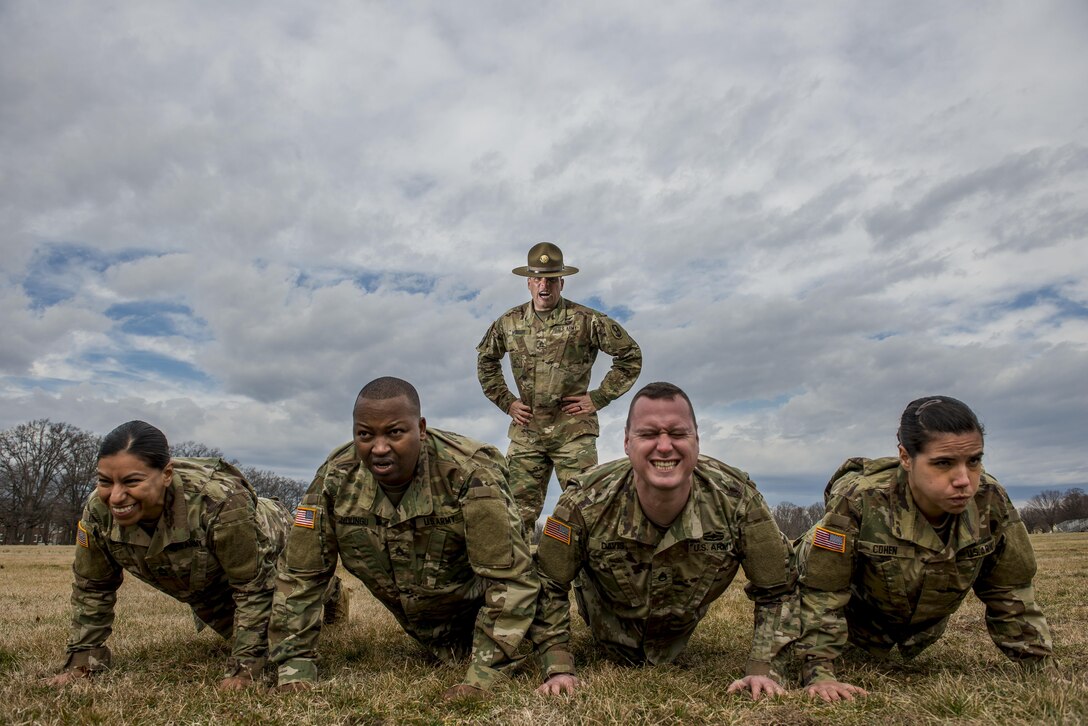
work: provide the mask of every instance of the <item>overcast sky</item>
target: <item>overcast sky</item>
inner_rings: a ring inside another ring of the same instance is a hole
[[[0,429],[43,417],[102,433],[133,417],[155,423],[174,441],[200,440],[249,465],[308,480],[332,447],[351,439],[351,405],[360,386],[379,375],[398,375],[418,386],[428,423],[506,447],[507,418],[481,394],[474,348],[494,317],[529,298],[524,279],[510,273],[536,241],[554,241],[581,272],[567,280],[565,296],[613,314],[641,345],[645,361],[639,384],[668,379],[690,392],[700,420],[702,451],[749,471],[770,501],[816,502],[829,476],[845,457],[893,455],[898,417],[908,401],[926,394],[953,394],[973,407],[987,427],[987,466],[1020,502],[1041,488],[1088,487],[1088,253],[1088,4],[1081,2],[861,2],[820,3],[194,2],[180,3],[0,2]],[[628,394],[602,412],[601,461],[620,456]]]

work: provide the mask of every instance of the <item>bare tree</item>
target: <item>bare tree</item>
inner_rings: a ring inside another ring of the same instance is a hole
[[[226,459],[225,453],[221,450],[193,440],[187,440],[170,446],[170,452],[172,457],[192,458],[219,458]]]
[[[1052,531],[1055,524],[1062,520],[1062,508],[1063,494],[1057,490],[1044,490],[1028,499],[1024,510],[1029,513],[1029,517],[1033,517],[1040,522],[1045,531]]]
[[[294,510],[308,487],[308,482],[283,476],[268,470],[263,470],[252,467],[247,467],[241,470],[245,478],[253,487],[259,496],[278,499],[290,510]]]
[[[1061,506],[1061,521],[1076,520],[1088,518],[1088,496],[1082,488],[1074,487],[1067,490],[1063,496]]]
[[[0,483],[4,487],[0,499],[0,524],[3,528],[6,543],[26,543],[30,533],[49,524],[50,515],[57,492],[58,483],[68,470],[72,453],[73,441],[80,441],[87,435],[79,429],[66,423],[53,423],[45,418],[25,423],[0,433]]]
[[[100,441],[99,437],[89,432],[82,431],[72,437],[68,443],[68,453],[61,467],[52,508],[52,524],[56,533],[55,544],[74,544],[77,522],[82,513],[82,509],[89,495],[96,485],[98,448]]]
[[[803,508],[790,502],[786,501],[780,503],[773,508],[772,513],[780,529],[788,539],[795,540],[807,531],[823,516],[824,508],[822,504],[815,503]]]
[[[817,502],[809,505],[806,509],[806,516],[808,524],[806,528],[806,531],[819,521],[824,515],[826,511],[826,505],[822,502]]]

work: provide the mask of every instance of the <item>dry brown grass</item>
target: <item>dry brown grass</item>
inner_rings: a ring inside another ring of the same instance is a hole
[[[751,607],[737,584],[714,606],[679,663],[662,668],[623,668],[597,658],[582,624],[576,621],[575,646],[587,687],[571,698],[545,699],[532,692],[538,680],[533,665],[486,703],[446,705],[439,695],[462,676],[459,669],[431,666],[390,617],[350,575],[346,579],[354,591],[350,624],[326,632],[322,645],[324,681],[310,693],[285,695],[267,692],[220,694],[213,689],[229,649],[212,632],[195,633],[188,608],[129,577],[120,592],[113,647],[115,669],[109,676],[56,693],[41,683],[61,663],[69,613],[71,547],[0,547],[0,723],[100,723],[379,724],[412,723],[596,724],[703,723],[787,724],[1088,723],[1088,601],[1088,533],[1033,536],[1040,565],[1036,588],[1051,625],[1066,679],[1022,678],[991,644],[984,628],[982,604],[971,598],[954,618],[945,637],[911,664],[848,663],[843,676],[870,689],[869,699],[835,706],[815,703],[795,691],[785,698],[756,702],[725,694],[725,687],[742,669],[751,627]]]

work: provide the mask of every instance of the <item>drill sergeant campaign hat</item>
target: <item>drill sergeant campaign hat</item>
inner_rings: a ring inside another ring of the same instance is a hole
[[[536,277],[551,278],[572,275],[578,272],[578,268],[564,265],[563,254],[559,247],[551,243],[543,242],[535,245],[530,249],[527,258],[527,265],[512,269],[513,274],[528,277]]]

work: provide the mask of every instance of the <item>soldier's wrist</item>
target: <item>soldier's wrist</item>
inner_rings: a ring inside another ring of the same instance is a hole
[[[558,647],[554,647],[540,655],[540,667],[543,679],[545,681],[553,675],[564,674],[574,675],[576,672],[573,655],[564,648]]]
[[[498,683],[502,681],[508,680],[506,676],[500,672],[487,666],[472,664],[468,669],[462,683],[479,689],[483,691],[489,691]]]
[[[831,661],[825,660],[806,660],[802,665],[802,683],[806,686],[822,682],[827,682],[838,681]]]
[[[91,648],[69,652],[62,671],[75,670],[82,670],[87,673],[99,673],[110,669],[112,657],[110,649],[103,645]]]
[[[314,661],[306,659],[291,659],[277,666],[277,682],[280,686],[292,683],[312,683],[316,682],[318,675],[317,667]]]
[[[600,410],[607,406],[611,402],[599,389],[588,393],[589,397],[595,409]]]
[[[232,677],[242,675],[248,675],[251,679],[256,679],[260,676],[267,664],[267,659],[263,657],[232,657],[228,659],[227,670],[227,677]]]
[[[763,676],[775,678],[775,680],[779,680],[773,672],[771,663],[763,661],[748,660],[746,664],[745,673],[746,676]]]

